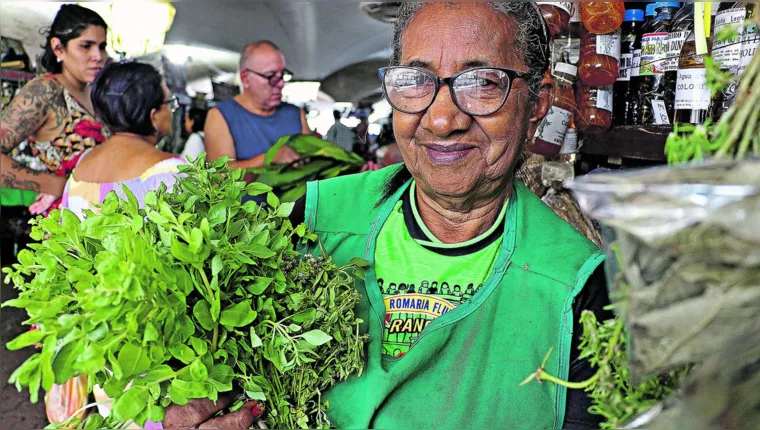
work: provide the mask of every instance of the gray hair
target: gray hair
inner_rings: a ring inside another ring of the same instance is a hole
[[[517,45],[523,48],[524,63],[528,66],[530,77],[528,81],[532,101],[537,97],[539,86],[545,72],[549,66],[550,52],[548,32],[541,14],[535,3],[522,1],[518,2],[491,2],[485,3],[492,9],[507,16],[513,17],[517,22]],[[392,41],[392,52],[391,65],[399,65],[401,57],[401,42],[403,34],[417,12],[430,3],[424,2],[403,2],[398,11],[398,18],[394,25],[394,31]]]
[[[245,68],[248,61],[253,55],[256,50],[264,46],[267,46],[277,51],[281,51],[277,45],[271,41],[267,40],[261,40],[255,42],[249,43],[245,45],[241,52],[239,63],[240,70],[241,69]]]

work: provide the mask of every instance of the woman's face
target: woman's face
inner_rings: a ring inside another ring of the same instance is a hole
[[[173,120],[172,103],[170,102],[171,94],[165,83],[162,83],[162,91],[164,96],[163,98],[164,102],[159,109],[154,110],[152,119],[154,127],[157,132],[159,140],[171,133]]]
[[[80,82],[87,83],[92,83],[105,64],[107,58],[106,47],[106,31],[103,27],[91,25],[84,30],[80,36],[69,41],[64,48],[58,39],[54,37],[51,41],[52,46],[57,57],[62,60],[64,70],[74,78]]]
[[[417,114],[408,114],[393,110],[393,122],[395,135],[405,163],[425,195],[467,200],[475,202],[501,192],[512,179],[512,170],[519,155],[533,108],[529,100],[529,90],[526,80],[514,78],[507,102],[496,112],[487,116],[470,116],[459,109],[452,100],[447,85],[442,85],[434,102],[427,110]],[[474,67],[499,67],[521,72],[528,72],[521,49],[516,44],[518,22],[479,3],[460,3],[451,5],[437,4],[427,6],[418,12],[403,33],[400,65],[423,67],[442,79]]]

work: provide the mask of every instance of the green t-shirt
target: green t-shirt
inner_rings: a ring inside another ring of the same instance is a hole
[[[443,244],[428,231],[421,219],[416,207],[415,188],[413,183],[408,191],[396,205],[379,233],[375,254],[376,275],[384,300],[386,311],[385,326],[383,336],[383,357],[399,358],[407,353],[426,326],[436,318],[450,311],[475,295],[491,273],[502,243],[506,203],[494,225],[489,231],[469,241],[459,244]]]

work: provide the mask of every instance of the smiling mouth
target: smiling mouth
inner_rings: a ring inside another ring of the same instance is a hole
[[[430,160],[435,164],[446,165],[455,164],[462,161],[472,153],[476,148],[475,146],[464,144],[441,145],[437,144],[426,144],[421,146],[423,146]]]

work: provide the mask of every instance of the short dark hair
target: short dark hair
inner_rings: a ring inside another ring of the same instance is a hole
[[[204,109],[194,107],[189,109],[188,114],[188,118],[193,121],[192,131],[193,133],[202,132],[204,129],[207,115],[208,111]]]
[[[58,62],[50,43],[52,38],[59,38],[65,48],[70,40],[78,38],[90,26],[96,26],[101,27],[107,30],[107,24],[95,11],[78,5],[67,4],[60,7],[46,36],[43,55],[40,60],[41,65],[47,70],[52,73],[62,73],[62,64]]]
[[[129,132],[144,136],[152,136],[156,131],[152,124],[150,116],[153,109],[160,109],[165,100],[162,88],[162,78],[159,72],[151,65],[137,62],[121,62],[106,66],[98,76],[93,84],[91,91],[91,99],[96,116],[113,132]]]
[[[342,116],[341,112],[337,110],[335,110],[334,109],[333,114],[335,120],[339,120]]]

